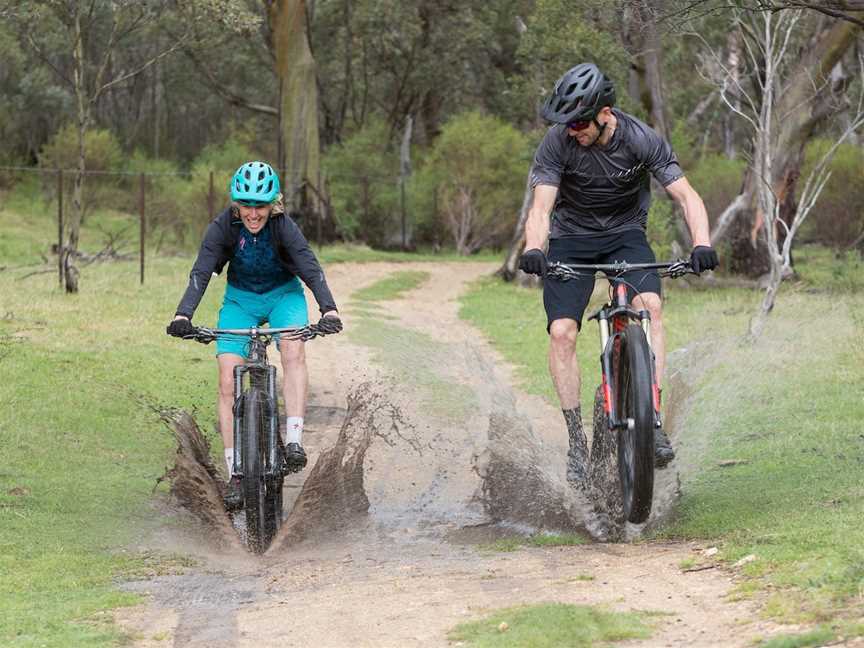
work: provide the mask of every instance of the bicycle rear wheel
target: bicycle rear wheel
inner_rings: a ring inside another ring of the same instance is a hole
[[[649,517],[652,505],[654,476],[654,452],[653,431],[654,419],[651,352],[643,329],[635,324],[629,324],[622,333],[618,367],[616,374],[616,407],[619,420],[630,423],[618,430],[618,464],[625,518],[630,522],[642,523]]]
[[[257,389],[251,389],[243,399],[241,452],[243,467],[243,475],[242,484],[246,522],[247,544],[254,553],[262,553],[269,545],[276,530],[274,501],[276,497],[274,485],[266,476],[266,427],[268,423],[270,407],[265,393]]]

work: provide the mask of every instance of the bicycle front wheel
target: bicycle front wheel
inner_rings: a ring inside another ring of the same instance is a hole
[[[654,419],[651,351],[643,329],[635,324],[629,324],[622,333],[616,380],[616,407],[619,420],[628,424],[618,429],[618,464],[625,518],[632,523],[642,523],[649,517],[652,505],[654,476],[654,452],[653,431]]]
[[[265,464],[266,441],[265,436],[269,406],[266,394],[257,389],[250,389],[243,398],[241,451],[243,470],[242,484],[246,525],[247,544],[254,553],[262,553],[270,543],[274,531],[272,517],[274,512],[269,500]]]

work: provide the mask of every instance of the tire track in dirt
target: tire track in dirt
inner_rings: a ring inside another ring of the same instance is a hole
[[[647,609],[662,612],[654,637],[635,646],[746,646],[756,635],[771,634],[775,626],[755,621],[754,604],[726,601],[733,577],[719,570],[684,574],[678,566],[700,547],[680,544],[598,545],[521,550],[506,554],[478,551],[476,541],[460,545],[466,525],[488,539],[496,537],[494,506],[483,505],[482,471],[489,460],[490,414],[500,419],[492,429],[533,434],[528,456],[512,456],[511,466],[532,466],[543,474],[535,483],[568,493],[564,475],[566,439],[559,411],[541,399],[511,389],[512,371],[470,326],[459,320],[456,299],[470,280],[490,272],[493,267],[479,264],[341,264],[327,272],[335,293],[345,304],[348,290],[368,285],[394,271],[421,270],[432,274],[428,283],[402,299],[383,304],[393,334],[391,347],[411,340],[446,339],[445,352],[435,358],[431,368],[454,383],[473,408],[468,418],[440,409],[434,399],[424,399],[423,390],[435,392],[436,382],[413,383],[393,371],[393,359],[426,348],[392,349],[388,369],[383,349],[344,334],[310,345],[311,404],[324,412],[345,406],[344,396],[363,382],[371,383],[413,428],[400,437],[373,440],[360,461],[369,510],[366,521],[344,520],[344,524],[316,525],[259,560],[228,553],[203,555],[207,567],[188,574],[151,580],[141,586],[153,596],[149,605],[117,612],[118,621],[141,637],[136,645],[206,645],[207,636],[241,646],[446,646],[446,629],[485,610],[509,605],[550,601],[603,605],[620,610]],[[311,416],[305,443],[313,466],[320,454],[335,446],[342,429],[332,418],[313,425]],[[550,501],[526,488],[499,517],[508,519]],[[422,444],[445,439],[448,434],[464,441],[448,448],[446,479],[438,473],[440,457]],[[285,509],[289,510],[310,471],[289,479]],[[363,324],[343,305],[346,332]],[[524,523],[535,528],[550,518],[547,511],[538,520],[528,515]],[[406,331],[427,336],[399,338]],[[504,485],[515,476],[504,474]]]

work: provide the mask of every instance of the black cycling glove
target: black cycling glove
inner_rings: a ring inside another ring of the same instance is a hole
[[[533,248],[523,253],[520,258],[519,263],[519,268],[525,272],[530,274],[534,274],[542,277],[546,274],[548,263],[545,253],[541,249]]]
[[[697,246],[691,251],[690,261],[691,267],[694,273],[699,274],[703,271],[708,270],[712,270],[718,266],[719,262],[716,251],[711,246]]]
[[[182,338],[191,337],[195,332],[195,328],[189,319],[183,318],[176,319],[171,322],[166,329],[167,334],[175,337]]]
[[[327,334],[333,334],[341,332],[343,328],[342,320],[336,315],[328,315],[326,316],[322,316],[317,325],[318,330],[322,333]]]

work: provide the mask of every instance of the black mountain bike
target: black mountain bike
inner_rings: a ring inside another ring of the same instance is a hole
[[[215,329],[200,327],[187,338],[206,344],[214,341],[221,336],[249,336],[247,360],[234,368],[234,405],[233,409],[234,459],[234,474],[240,477],[248,547],[256,554],[266,550],[281,525],[282,515],[282,487],[286,471],[283,446],[279,430],[276,368],[268,363],[266,350],[276,333],[283,340],[309,340],[325,334],[313,324],[300,328]]]
[[[610,280],[610,300],[588,318],[598,322],[600,331],[602,380],[596,398],[602,405],[606,430],[601,429],[596,415],[594,434],[616,435],[618,472],[624,516],[631,523],[642,523],[649,517],[652,505],[654,478],[654,428],[663,426],[660,411],[660,395],[650,334],[650,316],[647,310],[635,310],[627,300],[627,283],[620,278],[624,273],[634,270],[657,270],[661,277],[679,277],[692,272],[688,261],[679,260],[674,262],[643,264],[614,263],[589,265],[550,263],[546,277],[562,281],[591,276],[602,271]]]

